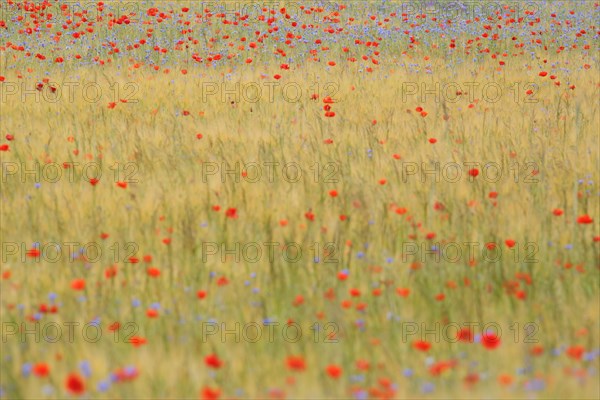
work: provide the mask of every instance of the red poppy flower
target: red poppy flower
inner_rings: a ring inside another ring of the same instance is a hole
[[[289,356],[286,361],[287,367],[292,370],[298,371],[302,371],[305,370],[306,366],[304,358],[301,356]]]
[[[330,365],[326,367],[326,372],[331,378],[336,379],[340,377],[342,373],[342,369],[340,366],[333,364]]]
[[[543,346],[539,345],[535,345],[531,348],[530,353],[531,355],[536,356],[543,354],[544,350]]]
[[[494,333],[490,332],[484,332],[481,337],[481,342],[484,347],[491,350],[496,348],[500,345],[501,341],[499,337]]]
[[[429,342],[421,340],[417,340],[413,342],[413,347],[418,350],[426,352],[431,348],[431,344]]]
[[[435,363],[429,368],[429,372],[434,376],[438,376],[440,375],[445,371],[453,367],[458,363],[454,360],[448,361],[443,360]]]
[[[472,342],[473,340],[473,335],[470,328],[461,328],[457,333],[457,338],[459,341],[466,342]]]
[[[302,305],[304,303],[304,299],[302,295],[297,295],[292,304],[297,307],[298,306]]]
[[[228,284],[229,282],[229,281],[226,276],[222,276],[218,278],[216,282],[218,286],[224,286]]]
[[[45,363],[41,362],[34,365],[33,370],[33,372],[36,376],[41,377],[45,377],[49,374],[50,370],[48,365]]]
[[[216,354],[211,354],[207,356],[206,356],[204,361],[206,365],[212,368],[218,369],[219,368],[223,365],[223,363],[218,357]]]
[[[357,360],[356,364],[356,368],[360,370],[364,370],[365,371],[369,369],[370,365],[368,361],[364,360],[360,359],[362,360]]]
[[[118,331],[120,327],[120,323],[117,321],[114,322],[108,326],[108,330],[111,331]]]
[[[134,336],[129,339],[129,342],[133,344],[135,346],[133,347],[138,347],[142,345],[147,343],[147,341],[145,338],[137,336]]]
[[[85,391],[85,384],[83,379],[76,373],[70,373],[67,378],[65,384],[66,389],[72,394],[79,395],[83,394]]]
[[[576,345],[578,346],[572,346],[567,349],[566,353],[568,357],[578,360],[580,360],[583,355],[585,351],[584,347],[580,345]]]
[[[116,265],[112,265],[114,266],[107,267],[105,271],[105,278],[109,279],[115,277],[117,274],[117,269]]]
[[[83,290],[85,287],[85,280],[83,279],[74,279],[71,283],[71,288],[75,290]]]
[[[589,215],[585,214],[586,215],[579,216],[577,219],[577,223],[582,224],[589,224],[593,223],[593,220]]]
[[[41,252],[37,249],[29,249],[26,254],[28,257],[35,258],[40,256]]]
[[[200,399],[203,400],[216,400],[220,398],[221,392],[218,388],[204,387],[201,391],[200,395]]]

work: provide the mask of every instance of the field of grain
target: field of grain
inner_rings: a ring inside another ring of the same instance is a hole
[[[0,11],[0,159],[2,167],[0,223],[0,305],[2,326],[0,398],[208,399],[527,398],[598,398],[600,394],[600,227],[600,133],[600,5],[595,1],[536,2],[360,2],[30,1],[2,0]]]

